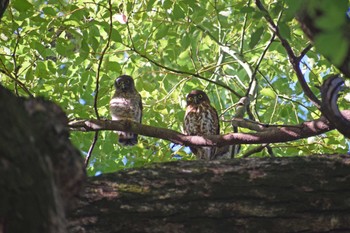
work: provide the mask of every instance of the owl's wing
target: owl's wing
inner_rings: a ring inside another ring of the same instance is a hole
[[[211,106],[210,105],[210,110],[212,114],[213,118],[213,127],[217,128],[216,129],[216,135],[219,135],[220,133],[220,127],[218,114],[215,108]]]
[[[143,109],[142,98],[140,94],[138,92],[139,100],[139,106],[140,112],[139,123],[142,123]]]

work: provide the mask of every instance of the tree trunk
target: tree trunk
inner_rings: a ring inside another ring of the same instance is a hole
[[[261,159],[242,159],[214,161],[183,161],[153,165],[147,168],[135,169],[90,178],[80,199],[78,208],[71,213],[69,227],[70,233],[85,232],[103,233],[114,232],[254,232],[350,232],[350,157],[344,156],[318,157],[300,157]]]
[[[79,153],[69,142],[67,125],[68,121],[63,111],[53,103],[40,99],[26,99],[17,97],[1,86],[0,87],[0,175],[0,233],[7,232],[59,233],[66,232],[65,217],[65,209],[70,205],[70,201],[79,188],[84,178],[85,173],[82,159]]]

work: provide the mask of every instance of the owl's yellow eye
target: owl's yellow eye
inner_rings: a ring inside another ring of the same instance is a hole
[[[198,96],[199,99],[202,99],[203,97],[202,93],[201,95],[200,93]]]
[[[188,97],[188,101],[190,102],[194,99],[192,97]]]

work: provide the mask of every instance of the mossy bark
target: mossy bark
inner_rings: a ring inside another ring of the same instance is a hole
[[[184,161],[161,164],[156,164],[147,168],[136,169],[90,178],[80,199],[80,203],[77,209],[71,213],[69,232],[208,232],[334,232],[350,232],[350,159],[346,156],[331,156],[329,157],[299,157],[264,159],[242,159],[215,161]]]

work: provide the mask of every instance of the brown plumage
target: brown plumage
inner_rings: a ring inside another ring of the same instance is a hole
[[[187,135],[201,135],[199,136],[208,135],[219,135],[220,132],[218,114],[214,107],[210,106],[210,101],[206,93],[200,90],[192,90],[187,96],[186,101],[187,103],[185,116],[184,121],[184,130]],[[215,158],[216,147],[190,147],[191,151],[195,154],[198,159],[205,159],[209,160]]]
[[[142,115],[142,100],[140,95],[135,88],[134,81],[132,77],[127,75],[122,75],[116,79],[114,84],[115,88],[115,92],[110,102],[110,112],[113,120],[127,120],[135,121],[141,123]],[[116,131],[119,136],[119,143],[123,145],[129,145],[131,146],[137,144],[137,134],[130,133],[121,131]]]

